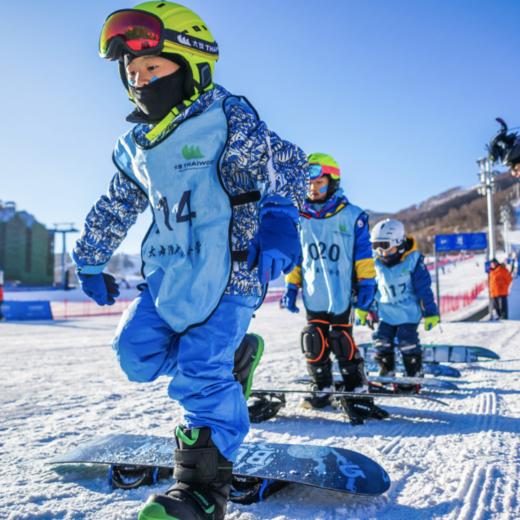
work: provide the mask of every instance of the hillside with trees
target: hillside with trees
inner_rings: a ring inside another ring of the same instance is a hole
[[[419,204],[401,210],[395,213],[382,213],[369,211],[372,225],[381,219],[386,217],[395,218],[403,222],[408,233],[414,236],[418,242],[420,250],[427,254],[433,254],[433,237],[438,234],[486,231],[488,227],[486,198],[479,194],[478,186],[468,189],[454,188],[430,198]],[[508,173],[503,173],[496,176],[496,191],[493,195],[496,225],[500,225],[500,208],[505,205],[509,205],[518,198],[520,183]],[[501,233],[497,233],[498,247],[501,247]]]

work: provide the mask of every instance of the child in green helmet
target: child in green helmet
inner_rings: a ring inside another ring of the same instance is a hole
[[[368,387],[363,358],[355,343],[352,332],[351,313],[353,308],[361,324],[365,324],[376,290],[374,263],[369,240],[368,217],[364,211],[349,201],[340,186],[340,167],[331,156],[323,153],[313,153],[308,158],[310,169],[310,186],[307,200],[301,214],[301,226],[300,237],[304,261],[286,277],[286,290],[280,305],[292,312],[299,312],[296,302],[298,291],[302,288],[303,300],[307,315],[307,325],[302,331],[301,346],[311,380],[311,394],[303,399],[302,405],[307,408],[324,408],[331,403],[330,392],[334,391],[331,354],[337,359],[342,379],[341,389],[347,392],[368,393]],[[361,423],[368,417],[383,418],[387,413],[375,406],[372,399],[365,396],[361,399],[340,399],[340,403],[347,413],[353,425]]]
[[[136,219],[149,206],[154,220],[142,246],[144,284],[139,295],[122,318],[113,343],[121,366],[131,381],[150,382],[164,375],[171,378],[167,393],[184,406],[184,425],[176,427],[175,484],[163,494],[152,496],[139,515],[139,520],[162,519],[224,519],[230,488],[233,462],[250,425],[242,385],[248,391],[261,347],[261,339],[246,332],[255,309],[260,303],[268,282],[282,271],[289,272],[299,260],[298,211],[305,198],[307,161],[302,151],[271,132],[246,100],[213,83],[213,71],[219,49],[204,21],[189,9],[170,2],[146,2],[131,9],[118,10],[107,18],[100,37],[100,56],[118,61],[122,80],[136,107],[127,120],[137,124],[117,141],[113,157],[117,170],[106,194],[100,198],[86,218],[85,228],[72,253],[83,291],[101,305],[112,305],[120,292],[112,276],[102,271]]]

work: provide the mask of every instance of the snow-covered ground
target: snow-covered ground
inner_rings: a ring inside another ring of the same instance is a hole
[[[493,349],[501,355],[501,360],[461,367],[463,375],[459,393],[443,396],[450,406],[408,399],[383,401],[393,418],[352,427],[340,413],[332,411],[313,412],[300,409],[298,397],[292,397],[277,419],[252,427],[248,439],[336,446],[357,450],[378,461],[389,472],[393,483],[388,493],[378,498],[355,497],[298,486],[288,487],[265,502],[249,506],[230,505],[229,520],[326,520],[379,518],[387,520],[404,519],[520,519],[520,321],[473,323],[449,323],[423,336],[423,341],[479,345]],[[176,425],[182,420],[180,408],[166,397],[166,378],[146,385],[128,382],[120,371],[109,345],[118,317],[99,317],[56,322],[0,323],[0,355],[2,371],[0,382],[0,519],[99,519],[132,520],[149,493],[162,489],[164,485],[128,491],[111,491],[103,474],[93,468],[90,474],[58,473],[45,463],[49,458],[97,435],[120,432],[172,435]],[[299,335],[305,317],[288,314],[275,304],[265,304],[250,327],[266,339],[266,352],[256,379],[256,387],[288,387],[292,379],[306,372],[299,346]],[[520,285],[517,280],[512,305],[516,318],[520,318]],[[357,341],[369,340],[369,330],[356,329]]]

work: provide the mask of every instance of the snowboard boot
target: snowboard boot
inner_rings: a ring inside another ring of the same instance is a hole
[[[378,364],[380,368],[378,375],[384,377],[395,377],[395,352],[392,350],[384,352],[378,351],[374,357],[374,359]]]
[[[422,362],[422,353],[417,353],[415,354],[408,355],[402,354],[403,362],[405,369],[405,375],[408,377],[423,377]]]
[[[422,360],[422,352],[412,354],[403,354],[402,357],[405,370],[405,377],[423,377]],[[420,389],[420,385],[412,385],[398,384],[396,391],[403,393],[419,393]]]
[[[264,351],[264,341],[259,335],[253,334],[246,334],[235,353],[233,373],[236,379],[242,386],[244,395],[246,400],[250,397],[254,373],[259,363]]]
[[[317,363],[307,363],[307,369],[312,381],[310,388],[310,395],[304,397],[301,403],[301,407],[308,409],[320,409],[324,408],[330,404],[330,395],[319,391],[334,392],[333,384],[332,369],[332,362],[328,358]]]
[[[302,407],[308,409],[323,409],[331,404],[331,397],[330,393],[323,393],[326,392],[332,392],[335,390],[332,386],[320,388],[315,384],[311,384],[311,392],[309,396],[305,396],[302,401],[301,404]]]
[[[175,463],[174,476],[177,482],[163,494],[152,495],[138,515],[138,520],[224,520],[231,487],[232,473],[232,463],[222,456],[211,439],[211,430],[206,427],[189,429],[182,427],[178,427],[175,433],[178,448],[174,452]]]
[[[368,382],[365,370],[365,366],[363,358],[359,357],[349,361],[339,360],[338,363],[342,377],[343,382],[342,385],[343,391],[348,392],[368,393]]]

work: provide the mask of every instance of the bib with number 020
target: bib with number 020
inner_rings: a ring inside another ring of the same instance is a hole
[[[355,205],[348,204],[346,207],[331,217],[321,219],[313,218],[300,218],[301,230],[301,239],[303,258],[302,264],[303,294],[305,309],[315,312],[326,312],[334,314],[340,314],[346,311],[351,304],[352,280],[354,262],[355,224],[363,210]]]

